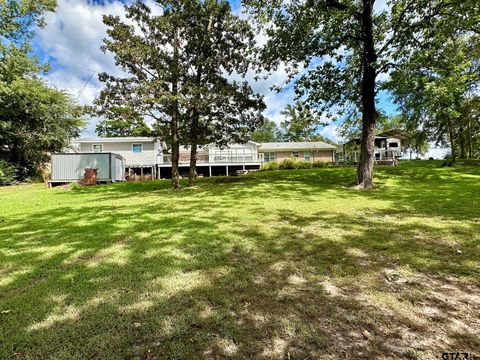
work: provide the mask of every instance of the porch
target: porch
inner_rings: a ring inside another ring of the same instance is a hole
[[[386,163],[397,162],[403,155],[402,151],[398,150],[387,149],[378,149],[378,147],[375,151],[375,161],[379,163]],[[360,150],[353,150],[355,151],[345,152],[346,153],[338,152],[336,155],[336,162],[352,162],[357,163],[360,158]]]

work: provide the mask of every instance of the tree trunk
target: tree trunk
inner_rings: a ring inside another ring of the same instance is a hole
[[[468,138],[467,136],[468,144],[468,158],[471,159],[473,158],[472,151],[472,138],[471,123],[469,118],[467,124]]]
[[[176,111],[173,111],[177,114],[172,117],[171,126],[171,156],[172,170],[171,174],[172,182],[172,189],[179,189],[179,147],[178,124],[178,106]]]
[[[171,158],[172,168],[171,174],[172,182],[172,189],[179,189],[179,137],[178,124],[180,116],[179,115],[178,101],[175,96],[178,96],[178,71],[177,62],[175,61],[178,57],[178,34],[175,30],[174,37],[173,48],[174,54],[174,66],[175,66],[172,83],[172,94],[174,98],[172,106],[171,133],[171,150],[172,154]]]
[[[197,151],[198,139],[197,129],[198,125],[198,112],[196,109],[192,117],[191,132],[190,138],[191,136],[191,141],[190,162],[189,175],[188,186],[190,187],[194,185],[196,174]]]
[[[462,125],[459,129],[459,136],[458,140],[460,151],[460,159],[466,159],[466,135],[465,130],[463,126]]]
[[[190,130],[191,146],[190,160],[189,177],[188,186],[193,186],[195,181],[196,174],[197,152],[197,148],[199,136],[199,111],[200,95],[199,95],[193,111],[192,118]],[[196,86],[200,89],[202,85],[202,79],[203,67],[201,62],[200,62],[197,69],[196,78]],[[210,14],[209,21],[206,30],[207,34],[210,33],[213,20],[213,14]],[[211,49],[203,49],[203,51],[208,51]]]
[[[361,93],[362,113],[362,133],[360,151],[360,159],[357,168],[357,188],[365,189],[369,189],[373,187],[373,172],[375,152],[374,154],[375,126],[377,117],[377,113],[375,105],[375,84],[376,76],[375,63],[377,59],[374,46],[372,17],[373,5],[374,0],[363,0],[363,8],[361,21],[363,40],[362,71]]]
[[[449,138],[450,142],[451,150],[452,163],[455,163],[456,159],[456,153],[455,148],[454,135],[451,119],[448,119],[447,125],[448,123]]]

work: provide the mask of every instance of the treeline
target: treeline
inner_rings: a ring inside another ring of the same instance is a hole
[[[335,142],[319,134],[318,128],[320,124],[308,107],[303,106],[299,103],[294,106],[288,104],[281,113],[285,119],[278,124],[273,121],[266,119],[260,127],[252,133],[252,140],[260,143],[265,142],[287,142],[310,141],[322,141],[333,145],[337,145]]]

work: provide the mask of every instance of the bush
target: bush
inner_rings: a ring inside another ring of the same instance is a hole
[[[312,167],[312,162],[304,161],[297,161],[299,160],[295,161],[295,169],[311,169]]]
[[[330,165],[327,162],[323,161],[315,161],[312,163],[312,167],[315,168],[322,168],[327,167]]]
[[[296,160],[292,158],[293,159],[284,159],[279,165],[279,169],[283,170],[288,169],[296,169]]]
[[[10,185],[13,184],[16,180],[16,174],[17,170],[15,166],[11,165],[5,161],[4,160],[0,160],[0,186]]]
[[[270,161],[272,162],[268,162],[262,165],[261,170],[263,171],[278,170],[279,168],[279,163],[275,161]]]

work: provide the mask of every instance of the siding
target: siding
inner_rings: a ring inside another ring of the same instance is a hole
[[[109,167],[111,154],[105,154],[90,154],[52,154],[52,165],[51,180],[57,180],[55,181],[66,180],[74,181],[83,179],[85,168],[93,168],[97,169],[97,176],[99,180],[110,180],[110,171]]]
[[[99,141],[98,143],[80,143],[79,152],[93,152],[93,144],[103,144],[103,152],[111,152],[116,153],[122,156],[125,160],[125,166],[144,165],[153,166],[156,162],[156,156],[155,145],[153,141],[149,142],[135,142],[131,141],[127,142],[103,142]],[[139,143],[143,144],[141,153],[132,153],[132,144],[135,144]]]
[[[332,150],[324,150],[320,151],[310,151],[310,161],[321,161],[332,162]],[[274,152],[276,156],[276,161],[281,161],[287,159],[293,158],[293,151],[267,151],[270,153]],[[304,160],[305,151],[298,151],[298,160]]]

